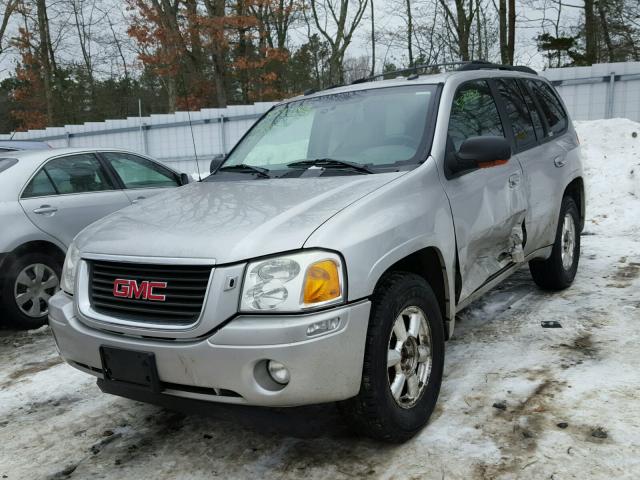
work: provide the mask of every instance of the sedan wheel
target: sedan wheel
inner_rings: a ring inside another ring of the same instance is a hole
[[[48,315],[48,300],[59,288],[59,278],[52,268],[42,263],[37,263],[26,266],[17,276],[14,287],[14,299],[17,306],[22,313],[31,318],[39,318]]]

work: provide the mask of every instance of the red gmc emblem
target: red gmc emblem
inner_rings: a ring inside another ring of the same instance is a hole
[[[115,279],[113,289],[113,296],[121,298],[131,298],[154,301],[160,301],[162,302],[166,300],[166,296],[163,294],[154,293],[154,289],[163,289],[167,287],[167,282],[147,281],[143,281],[138,284],[137,280],[127,279]]]

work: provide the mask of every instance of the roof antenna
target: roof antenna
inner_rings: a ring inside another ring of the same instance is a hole
[[[187,101],[187,109],[188,119],[190,130],[192,140],[194,155],[196,163],[197,170],[199,181],[202,182],[202,178],[200,169],[199,162],[193,128],[190,112],[190,108],[188,104],[188,99]]]
[[[198,181],[202,183],[202,177],[200,169],[195,139],[190,111],[191,109],[190,107],[188,93],[184,96],[187,109],[188,120],[191,136],[194,154],[198,176]],[[182,76],[183,89],[186,85],[184,79],[184,73]]]

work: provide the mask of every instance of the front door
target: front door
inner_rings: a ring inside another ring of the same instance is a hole
[[[494,275],[521,259],[524,233],[522,228],[526,212],[526,197],[522,184],[522,170],[517,157],[512,157],[506,164],[463,172],[444,180],[444,186],[453,215],[460,272],[459,296],[458,301],[464,300]],[[459,87],[454,98],[449,122],[446,155],[455,155],[465,139],[475,136],[506,136],[494,97],[487,81],[478,80],[465,83]]]
[[[56,238],[67,246],[84,227],[109,214],[132,204],[122,190],[116,189],[98,159],[92,154],[87,153],[54,158],[46,163],[32,179],[22,193],[20,204],[31,221],[40,229]]]

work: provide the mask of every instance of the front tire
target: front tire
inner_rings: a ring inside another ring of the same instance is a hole
[[[573,198],[565,196],[562,201],[556,236],[550,257],[545,260],[533,260],[529,262],[530,272],[536,284],[540,287],[547,290],[563,290],[571,285],[577,272],[580,253],[580,215],[576,204]]]
[[[20,329],[32,329],[40,327],[47,322],[48,308],[48,299],[59,289],[61,270],[61,265],[55,258],[41,253],[28,253],[14,259],[9,265],[3,282],[1,295],[5,318],[10,326]]]
[[[435,408],[441,385],[444,361],[444,334],[443,321],[437,299],[428,283],[420,276],[405,272],[394,272],[381,282],[374,293],[366,342],[363,372],[360,390],[357,396],[345,402],[343,410],[357,432],[378,440],[399,443],[408,440],[424,427]]]

